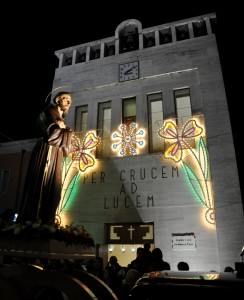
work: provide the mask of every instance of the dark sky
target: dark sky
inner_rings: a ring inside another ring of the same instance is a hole
[[[115,1],[113,6],[105,1],[93,2],[84,5],[84,1],[69,1],[65,2],[61,1],[49,1],[49,5],[42,4],[45,1],[32,1],[33,4],[8,4],[1,9],[2,17],[0,22],[1,28],[1,97],[0,142],[15,140],[27,139],[35,137],[35,127],[37,115],[44,106],[46,98],[52,88],[55,69],[59,61],[53,53],[57,50],[108,37],[114,36],[116,27],[122,22],[128,19],[137,19],[142,23],[142,27],[145,28],[214,12],[216,13],[219,31],[217,37],[231,120],[239,169],[240,174],[241,155],[240,134],[241,110],[236,104],[240,102],[240,88],[236,74],[240,63],[240,52],[238,44],[239,36],[237,13],[239,8],[232,9],[229,7],[219,6],[196,1],[191,4],[185,1],[178,3],[174,1],[149,1],[144,4],[139,0],[138,7],[134,1]],[[54,7],[50,7],[51,2]]]

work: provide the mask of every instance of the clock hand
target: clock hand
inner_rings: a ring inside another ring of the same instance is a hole
[[[135,68],[137,67],[135,66],[132,67],[126,71],[125,72],[124,74],[127,75],[132,74],[131,71]]]

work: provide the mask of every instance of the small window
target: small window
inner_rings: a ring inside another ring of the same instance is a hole
[[[100,49],[97,49],[94,54],[94,59],[96,59],[100,58]]]
[[[82,49],[79,51],[77,51],[76,62],[77,63],[81,63],[86,61],[86,49]]]
[[[115,55],[115,43],[113,42],[108,42],[110,43],[105,43],[104,46],[104,57],[112,56]]]
[[[181,25],[176,27],[176,35],[177,41],[179,41],[183,40],[188,39],[190,38],[188,25],[186,23],[185,25]]]
[[[110,156],[111,142],[111,137],[110,139],[111,133],[111,101],[107,101],[109,102],[99,103],[98,112],[99,110],[98,117],[98,125],[97,127],[98,135],[101,139],[101,143],[99,145],[97,149],[97,157],[108,157]]]
[[[158,131],[163,125],[163,108],[162,93],[154,93],[156,94],[152,94],[148,95],[148,99],[149,119],[148,121],[149,125],[149,149],[150,153],[162,151],[163,147],[163,140],[158,137]]]
[[[75,118],[75,131],[81,140],[83,139],[86,133],[87,128],[88,112],[88,105],[83,105],[85,106],[76,107]]]
[[[164,28],[166,29],[161,29],[163,30],[159,31],[159,42],[160,44],[164,44],[171,43],[172,41],[172,35],[171,28]]]
[[[113,45],[109,46],[108,51],[108,56],[116,55],[115,54],[115,47],[116,46]]]
[[[127,141],[127,145],[130,144],[130,146],[125,148],[122,152],[124,151],[124,156],[128,156],[132,155],[131,149],[133,148],[133,152],[135,151],[136,153],[137,145],[131,138],[131,133],[130,135],[131,129],[132,131],[135,126],[133,125],[136,124],[136,97],[130,97],[132,98],[123,99],[122,106],[122,122],[124,126],[123,127],[123,136]],[[127,139],[128,136],[128,141]]]
[[[128,125],[129,125],[134,122],[136,122],[136,98],[134,97],[130,98],[128,98],[123,100],[122,117],[122,123]]]
[[[100,45],[97,46],[91,47],[90,48],[90,60],[92,60],[100,58],[100,54],[101,50],[100,49]]]
[[[72,52],[68,53],[65,53],[63,59],[63,66],[62,64],[63,67],[66,66],[72,65]]]
[[[145,48],[149,48],[155,46],[155,40],[154,33],[147,33],[149,34],[145,34],[143,37],[143,47]]]
[[[210,18],[210,22],[212,33],[213,34],[215,34],[217,29],[217,22],[216,18]]]
[[[181,129],[184,123],[188,121],[192,116],[191,101],[190,96],[190,92],[189,88],[185,88],[183,89],[175,90],[174,93],[175,100],[176,106],[177,123],[179,128]]]
[[[193,27],[194,37],[198,37],[207,35],[207,31],[206,24],[205,20],[201,19],[200,19],[196,22],[194,22],[192,23]]]
[[[174,91],[176,107],[177,119],[177,123],[179,130],[181,130],[186,122],[192,118],[191,98],[190,97],[190,90],[189,88],[186,88],[177,90]],[[194,139],[188,139],[187,141],[189,145],[193,148],[195,147],[195,143]]]
[[[122,28],[119,34],[119,45],[120,53],[123,53],[136,50],[139,49],[139,38],[138,29],[136,26],[136,25],[129,24]]]

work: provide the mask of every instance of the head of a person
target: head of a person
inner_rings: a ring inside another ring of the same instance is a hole
[[[126,281],[127,285],[131,288],[135,285],[136,281],[140,278],[140,275],[138,271],[134,269],[131,269],[127,271],[126,276]]]
[[[109,261],[111,265],[115,265],[117,262],[118,261],[116,256],[111,256],[109,260]]]
[[[163,255],[161,249],[159,248],[155,248],[152,250],[152,254],[153,260],[158,261],[163,259]]]
[[[179,262],[177,266],[178,268],[178,270],[187,271],[189,271],[189,267],[188,263],[187,263],[183,261],[182,261],[180,262]]]
[[[234,270],[231,266],[226,266],[224,270],[224,272],[232,272],[233,274]]]
[[[150,243],[146,242],[144,244],[144,248],[146,251],[150,251],[151,245]]]
[[[137,253],[136,254],[137,258],[143,258],[145,255],[145,249],[142,247],[138,247],[137,249]]]
[[[63,116],[67,115],[68,112],[72,102],[71,94],[69,92],[63,91],[59,91],[54,97],[53,102],[56,106],[60,108],[63,113]]]

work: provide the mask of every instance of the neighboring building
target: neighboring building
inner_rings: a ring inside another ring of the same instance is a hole
[[[36,139],[31,140],[23,140],[4,143],[0,143],[0,213],[4,211],[7,207],[17,211],[20,204],[21,196],[22,195],[25,178],[29,161],[30,161],[31,152],[35,144]]]
[[[66,120],[79,138],[87,141],[94,137],[85,135],[91,131],[101,140],[97,147],[81,142],[82,153],[76,160],[66,161],[69,168],[64,177],[63,197],[59,209],[63,223],[83,224],[93,236],[98,248],[99,255],[114,254],[114,245],[120,245],[122,252],[134,250],[133,245],[139,245],[146,241],[162,249],[165,258],[171,265],[171,269],[177,269],[177,263],[182,260],[187,261],[191,270],[219,271],[239,260],[239,254],[243,244],[243,208],[227,102],[215,34],[216,30],[216,18],[215,13],[143,29],[139,20],[132,19],[123,21],[115,30],[115,36],[56,51],[59,63],[54,76],[53,89],[63,87],[72,93],[73,104]],[[7,166],[2,168],[2,160],[7,162],[9,154],[0,156],[2,177]],[[13,207],[18,207],[15,201],[13,194]],[[126,263],[121,256],[122,265]]]

